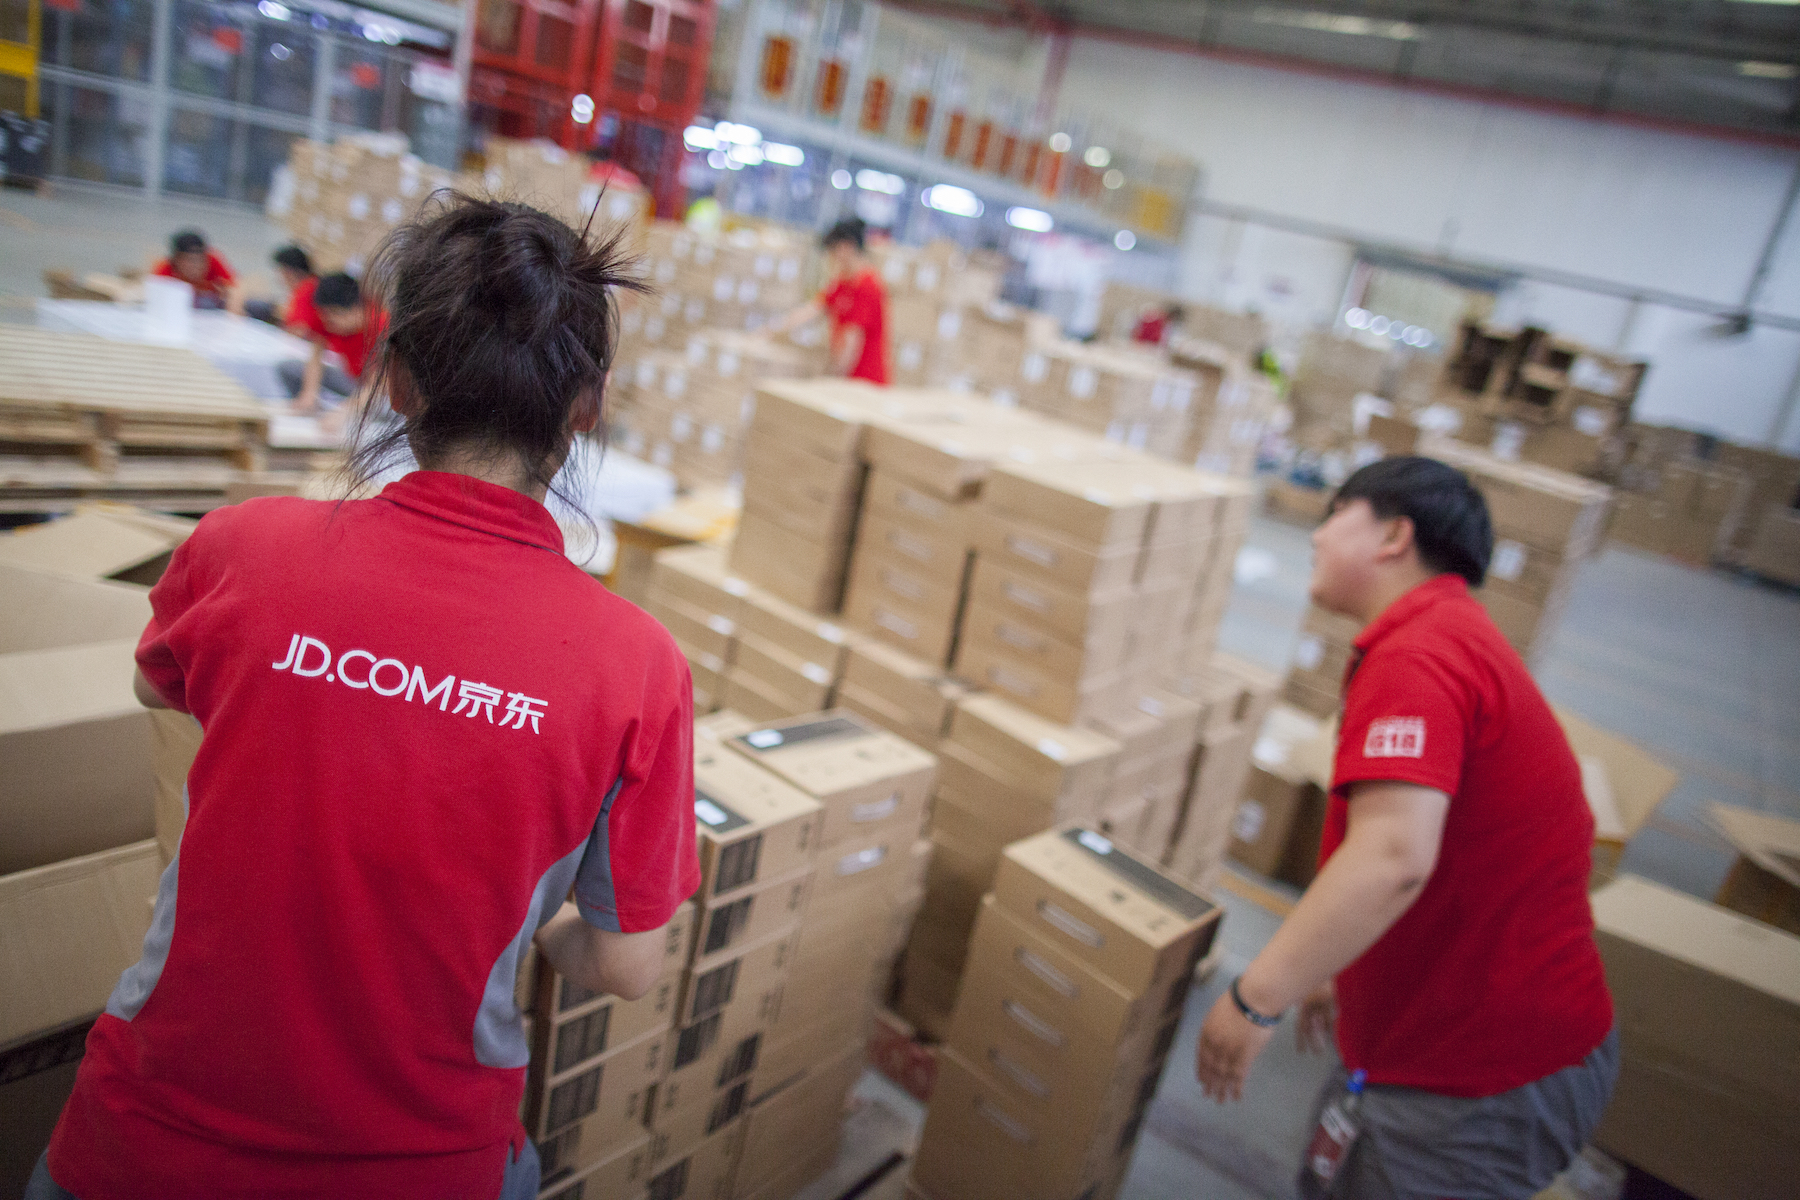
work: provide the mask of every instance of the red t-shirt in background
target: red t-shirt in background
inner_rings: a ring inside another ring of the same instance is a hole
[[[875,271],[871,269],[851,278],[839,279],[821,295],[821,302],[833,321],[832,342],[834,348],[839,345],[843,330],[850,325],[862,328],[864,338],[860,357],[848,376],[886,386],[889,380],[885,333],[885,291]]]
[[[296,313],[292,322],[343,358],[348,372],[354,378],[361,378],[369,357],[378,344],[387,323],[387,315],[380,309],[369,308],[363,327],[354,333],[338,334],[328,329],[309,292],[305,311]]]
[[[1133,339],[1139,343],[1160,344],[1163,340],[1166,333],[1167,318],[1160,314],[1153,314],[1143,318],[1138,324],[1133,334]]]
[[[312,302],[319,282],[318,276],[308,276],[295,286],[290,296],[289,303],[282,320],[283,325],[290,330],[311,330],[319,326],[317,311]]]
[[[1365,1070],[1371,1083],[1405,1085],[1448,1095],[1478,1097],[1510,1090],[1581,1062],[1610,1032],[1614,1014],[1596,945],[1587,890],[1595,826],[1582,789],[1579,765],[1552,711],[1520,659],[1458,576],[1446,574],[1421,584],[1392,604],[1360,634],[1347,682],[1342,726],[1321,851],[1322,864],[1343,841],[1348,823],[1347,785],[1361,781],[1404,781],[1440,790],[1451,797],[1436,869],[1415,903],[1367,952],[1338,976],[1339,1045],[1346,1068]]]
[[[210,294],[223,303],[227,289],[235,282],[235,276],[225,261],[215,252],[207,250],[208,265],[205,279],[201,284],[193,285],[197,294]],[[171,259],[165,259],[152,270],[156,276],[179,279]]]
[[[136,654],[141,671],[171,706],[195,714],[206,732],[187,781],[189,815],[176,858],[164,875],[143,959],[124,975],[95,1026],[48,1155],[52,1178],[84,1200],[136,1197],[398,1197],[493,1200],[510,1150],[524,1145],[518,1115],[528,1051],[512,989],[529,938],[571,892],[591,925],[627,933],[660,928],[699,882],[693,814],[691,685],[684,657],[664,628],[566,560],[557,523],[543,506],[512,490],[457,474],[416,471],[366,501],[253,500],[206,515],[151,593],[153,616]]]

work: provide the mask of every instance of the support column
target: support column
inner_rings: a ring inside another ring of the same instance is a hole
[[[150,61],[150,84],[148,144],[146,153],[144,190],[147,197],[153,200],[161,198],[167,147],[167,132],[169,112],[169,81],[174,0],[155,0]]]

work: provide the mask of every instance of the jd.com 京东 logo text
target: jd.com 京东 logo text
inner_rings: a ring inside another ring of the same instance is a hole
[[[340,683],[352,689],[365,689],[385,697],[402,696],[407,702],[417,699],[428,706],[435,702],[441,711],[473,718],[483,715],[490,725],[495,723],[495,707],[505,700],[499,726],[523,730],[528,720],[532,733],[540,733],[539,722],[547,713],[547,701],[474,681],[447,675],[434,685],[428,683],[423,669],[416,665],[410,667],[396,659],[380,657],[364,649],[349,649],[334,658],[331,649],[319,639],[297,633],[293,634],[284,660],[271,664],[272,669],[307,678],[323,677],[327,683]],[[457,703],[453,710],[448,707],[454,689]]]

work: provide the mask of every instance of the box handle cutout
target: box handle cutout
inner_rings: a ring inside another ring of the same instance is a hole
[[[1026,1068],[998,1050],[991,1048],[988,1052],[989,1061],[1003,1075],[1025,1091],[1039,1098],[1047,1098],[1049,1094],[1049,1085]]]
[[[1024,947],[1019,947],[1015,952],[1015,960],[1027,970],[1064,997],[1072,999],[1078,997],[1080,990],[1076,983],[1040,956]]]
[[[1097,949],[1104,945],[1104,936],[1099,931],[1050,901],[1040,900],[1037,906],[1038,913],[1044,921],[1060,931],[1090,947]]]
[[[977,1112],[1000,1129],[1006,1136],[1021,1144],[1030,1144],[1032,1137],[1029,1128],[1009,1116],[984,1098],[976,1098],[975,1107]]]
[[[1038,1017],[1016,1001],[1008,1000],[1002,1003],[1003,1012],[1018,1024],[1040,1040],[1052,1046],[1060,1048],[1066,1043],[1066,1037],[1060,1030]]]

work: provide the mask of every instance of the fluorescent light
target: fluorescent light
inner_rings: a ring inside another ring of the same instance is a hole
[[[1747,61],[1739,63],[1738,73],[1748,77],[1778,79],[1793,79],[1800,75],[1800,67],[1795,64],[1764,61]]]
[[[1114,235],[1113,243],[1119,251],[1130,251],[1136,244],[1137,240],[1133,231],[1121,229]]]
[[[1365,329],[1370,325],[1371,315],[1367,310],[1360,307],[1354,307],[1347,311],[1343,318],[1347,326],[1353,329]]]
[[[1251,17],[1256,22],[1351,36],[1371,36],[1403,41],[1417,41],[1421,35],[1419,26],[1406,22],[1312,11],[1298,11],[1276,8],[1257,8]]]
[[[847,170],[840,169],[833,172],[830,178],[831,185],[838,190],[846,190],[852,186],[852,177]]]
[[[855,172],[855,185],[862,190],[879,192],[891,195],[899,195],[905,191],[905,182],[901,177],[866,168]]]
[[[954,215],[973,218],[981,216],[985,209],[981,199],[969,190],[946,184],[940,184],[924,189],[920,200],[929,208]]]
[[[1072,148],[1072,140],[1068,134],[1063,132],[1058,132],[1051,135],[1048,141],[1049,148],[1056,153],[1066,153]]]
[[[718,146],[718,139],[714,131],[701,126],[687,126],[683,133],[684,144],[690,151],[709,150],[716,150]]]
[[[722,151],[714,150],[708,153],[707,160],[709,166],[716,170],[728,169],[729,161],[728,156]]]
[[[1102,179],[1103,185],[1110,190],[1115,190],[1123,186],[1125,179],[1123,172],[1115,167],[1106,171]]]
[[[805,163],[805,153],[800,147],[778,143],[764,143],[761,148],[764,159],[769,162],[787,166],[799,166]]]
[[[1110,151],[1100,146],[1091,146],[1084,153],[1084,160],[1089,167],[1100,169],[1108,167],[1111,161]]]
[[[272,20],[285,21],[289,19],[291,15],[290,9],[276,0],[260,0],[256,9],[264,16]]]
[[[572,98],[571,107],[571,118],[577,124],[587,124],[592,121],[595,111],[595,103],[591,97],[585,94],[578,94]]]
[[[727,122],[718,122],[713,130],[714,136],[722,142],[730,142],[743,145],[753,145],[762,142],[762,134],[755,127]]]
[[[765,157],[763,150],[759,146],[740,144],[736,144],[731,146],[727,152],[729,158],[734,162],[746,166],[759,165],[764,161]]]
[[[1043,211],[1025,207],[1010,207],[1004,216],[1008,224],[1019,229],[1035,232],[1050,232],[1054,227],[1054,220],[1051,215]]]

